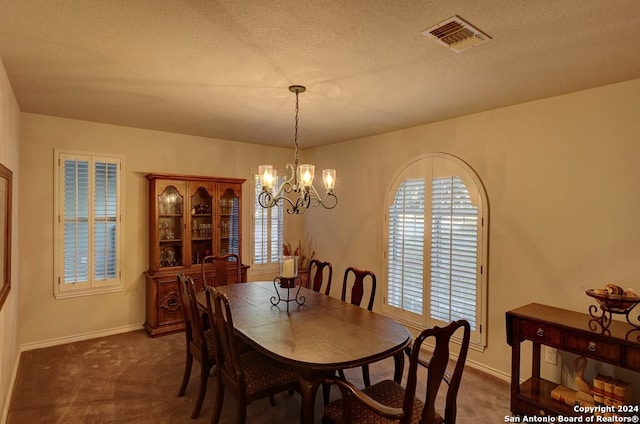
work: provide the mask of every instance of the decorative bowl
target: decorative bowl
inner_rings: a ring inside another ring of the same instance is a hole
[[[615,313],[627,313],[640,302],[640,297],[635,294],[616,295],[616,294],[603,293],[603,289],[587,289],[585,291],[587,295],[595,299],[604,311]]]

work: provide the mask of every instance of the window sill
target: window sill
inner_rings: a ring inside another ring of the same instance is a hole
[[[400,318],[391,314],[385,313],[383,314],[397,321],[407,327],[412,334],[413,337],[417,336],[420,332],[426,328],[425,326],[415,322]],[[481,343],[475,342],[471,339],[469,346],[470,349],[483,353],[486,348],[486,345]],[[459,339],[454,336],[452,340],[459,341]]]
[[[106,294],[111,293],[120,292],[124,291],[124,287],[120,285],[119,286],[103,287],[99,288],[85,289],[72,290],[64,291],[56,291],[54,294],[55,299],[62,299],[95,295]]]

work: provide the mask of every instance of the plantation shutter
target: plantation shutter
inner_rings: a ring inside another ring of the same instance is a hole
[[[472,203],[468,189],[458,176],[432,179],[432,197],[430,303],[430,315],[432,319],[447,322],[460,319],[468,319],[472,330],[476,330],[476,293],[477,271],[478,210]]]
[[[120,276],[119,249],[120,219],[119,190],[120,158],[60,153],[58,162],[59,168],[57,180],[58,198],[57,196],[58,241],[56,252],[58,259],[56,293],[119,286],[121,282]]]
[[[284,219],[282,206],[275,206],[271,208],[262,208],[258,202],[258,197],[262,190],[259,176],[255,175],[254,184],[255,189],[254,194],[255,201],[254,208],[254,264],[262,264],[277,263],[282,253]],[[279,176],[276,181],[278,185],[282,182],[283,178]]]
[[[93,226],[94,266],[94,280],[103,281],[116,278],[117,274],[116,253],[117,239],[117,163],[97,161],[94,164],[94,222]]]
[[[279,259],[282,255],[282,252],[284,240],[284,206],[276,206],[270,209],[271,240],[270,259],[270,263],[278,263]],[[283,182],[284,178],[279,176],[276,180],[277,187]]]
[[[89,160],[80,160],[68,159],[64,161],[63,172],[63,238],[63,261],[64,265],[63,280],[65,284],[89,281],[89,175]]]
[[[239,218],[240,214],[239,210],[240,204],[238,197],[234,197],[232,200],[231,211],[231,215],[229,225],[229,238],[228,253],[231,253],[239,255],[241,254],[240,249],[240,225]]]
[[[424,250],[425,182],[423,178],[418,180],[406,180],[399,187],[396,193],[394,201],[389,210],[388,273],[388,281],[387,304],[417,314],[423,314],[423,284],[424,262]]]

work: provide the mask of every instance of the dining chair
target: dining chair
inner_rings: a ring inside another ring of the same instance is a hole
[[[372,271],[359,269],[354,267],[349,267],[345,270],[341,295],[341,301],[346,301],[347,288],[350,287],[350,303],[361,307],[365,296],[365,292],[369,292],[369,300],[367,304],[367,309],[372,312],[374,303],[376,290],[376,276]],[[362,368],[364,385],[367,387],[371,385],[370,380],[369,365],[363,365]],[[345,377],[343,370],[337,370],[341,378]],[[368,290],[364,285],[368,280]]]
[[[353,267],[349,267],[345,270],[341,295],[341,301],[346,301],[347,288],[350,287],[350,303],[358,306],[362,306],[362,303],[365,298],[365,292],[369,292],[369,300],[366,308],[372,312],[374,303],[376,290],[376,275],[371,271],[363,270]],[[368,289],[364,286],[368,280],[369,282],[369,287]]]
[[[204,287],[211,285],[219,286],[242,282],[241,281],[241,263],[239,255],[234,253],[228,253],[230,254],[205,256],[201,263],[201,272],[203,284]],[[210,279],[206,279],[206,271],[208,267],[207,263],[213,264],[215,272],[215,283]],[[230,262],[235,264],[232,275],[230,274],[229,265]]]
[[[325,383],[338,385],[342,394],[341,398],[326,405],[323,418],[323,424],[357,423],[387,423],[396,421],[402,424],[416,423],[429,424],[455,424],[457,408],[456,401],[470,341],[470,326],[466,319],[452,322],[444,327],[434,327],[423,330],[417,338],[409,352],[410,361],[405,388],[393,380],[384,380],[360,391],[353,383],[337,378],[325,379]],[[415,397],[418,365],[428,368],[426,383],[426,393],[424,401]],[[435,401],[444,380],[446,384],[444,415],[436,412]],[[457,360],[453,360],[451,354],[452,337],[460,328],[462,332]],[[421,347],[426,339],[433,339],[434,347],[431,357],[427,360],[421,357]],[[447,372],[450,362],[454,364],[451,372]]]
[[[316,292],[322,292],[326,295],[329,295],[332,281],[332,263],[314,259],[309,262],[309,288]],[[323,285],[325,290],[322,291]]]
[[[209,375],[216,362],[214,352],[215,346],[212,330],[204,330],[201,314],[198,309],[196,294],[195,284],[192,278],[187,276],[180,272],[177,277],[179,289],[179,296],[184,317],[186,345],[186,360],[183,378],[178,393],[178,398],[184,395],[189,382],[194,358],[200,365],[200,379],[197,397],[191,417],[193,419],[198,417],[201,409],[207,388]]]
[[[215,383],[216,385],[214,411],[212,419],[212,424],[217,424],[220,419],[225,394],[227,390],[236,398],[237,412],[237,424],[243,424],[246,420],[246,408],[248,404],[257,399],[269,397],[271,405],[274,405],[273,395],[285,391],[299,390],[298,374],[294,368],[270,358],[256,350],[240,354],[238,346],[239,342],[234,329],[233,320],[228,298],[225,293],[219,291],[208,285],[206,289],[207,314],[211,325],[215,332],[217,366]]]

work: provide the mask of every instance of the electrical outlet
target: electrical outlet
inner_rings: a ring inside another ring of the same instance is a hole
[[[551,348],[551,347],[546,346],[544,347],[545,351],[545,362],[549,364],[556,365],[557,365],[557,351],[555,348]]]

